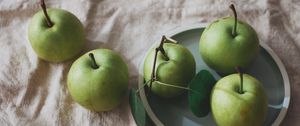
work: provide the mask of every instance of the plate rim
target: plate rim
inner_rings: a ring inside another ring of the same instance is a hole
[[[279,113],[277,117],[273,123],[272,126],[279,126],[285,117],[290,103],[290,83],[288,75],[285,67],[280,59],[272,49],[264,42],[260,40],[259,44],[266,50],[275,62],[278,67],[280,72],[283,79],[284,87],[284,97],[282,105],[282,108]],[[208,27],[209,23],[197,23],[195,24],[186,25],[182,26],[178,26],[172,29],[165,33],[166,36],[170,37],[183,32],[190,30]],[[142,102],[148,115],[153,122],[157,125],[159,125],[163,126],[164,124],[160,121],[156,115],[152,110],[146,97],[144,88],[142,88],[139,93]],[[159,43],[160,39],[156,39],[156,40],[149,49],[145,52],[144,51],[142,62],[140,62],[139,67],[138,83],[138,87],[142,86],[143,81],[143,66],[146,56],[151,49]]]

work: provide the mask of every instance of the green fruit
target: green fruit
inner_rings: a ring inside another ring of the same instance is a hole
[[[156,78],[157,80],[152,83],[151,90],[153,93],[162,97],[167,98],[174,97],[179,95],[184,92],[184,90],[168,86],[161,84],[166,84],[184,87],[187,87],[188,84],[194,76],[195,74],[195,61],[193,56],[189,50],[183,46],[178,44],[172,43],[165,43],[163,46],[164,49],[168,58],[167,58],[160,52],[158,52],[158,54],[156,62]],[[147,81],[151,79],[151,76],[153,67],[155,52],[155,48],[153,48],[148,54],[144,62],[144,79]],[[150,87],[149,83],[147,87]]]
[[[241,67],[245,67],[254,60],[257,56],[259,52],[259,41],[257,35],[255,31],[251,26],[246,23],[241,21],[237,21],[236,30],[235,34],[233,35],[235,20],[236,19],[232,17],[228,17],[213,22],[205,29],[201,36],[199,45],[200,51],[202,58],[208,66],[219,72],[224,73],[230,73],[234,72],[234,68],[237,66]]]
[[[110,50],[106,49],[96,49],[98,50],[93,50],[85,54],[75,61],[72,65],[68,74],[67,82],[69,91],[73,99],[85,108],[99,112],[104,111],[108,111],[118,106],[126,95],[128,84],[128,69],[126,64],[118,54]]]
[[[55,62],[59,62],[64,61],[70,59],[79,54],[84,46],[85,37],[84,32],[83,26],[78,18],[71,13],[67,11],[60,9],[47,9],[48,14],[50,19],[53,24],[51,27],[47,25],[47,21],[42,11],[40,11],[33,16],[29,25],[28,34],[29,40],[33,49],[39,57],[47,61]]]
[[[267,101],[267,97],[261,83],[253,77],[244,73],[243,78],[243,93],[240,92],[241,84],[239,74],[231,74],[219,80],[212,90],[211,99],[211,107],[213,116],[216,122],[220,126],[262,126],[263,123],[266,117],[268,104]]]

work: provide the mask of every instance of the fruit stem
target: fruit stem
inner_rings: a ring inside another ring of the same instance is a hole
[[[155,49],[155,53],[153,65],[151,77],[150,84],[150,89],[148,90],[151,90],[152,85],[152,81],[153,83],[156,79],[155,72],[156,67],[155,69],[156,66],[156,62],[158,53],[158,51],[162,51],[160,52],[165,56],[166,60],[169,60],[168,56],[167,56],[163,47],[164,42],[168,39],[165,37],[167,36],[163,35],[159,46]]]
[[[239,93],[242,94],[244,93],[243,88],[243,72],[240,67],[236,67],[236,71],[239,73],[240,77],[240,83],[241,87],[240,85],[240,89]]]
[[[93,53],[89,53],[89,57],[91,58],[92,62],[92,68],[95,69],[99,68],[99,67],[96,62],[94,57]]]
[[[173,85],[161,82],[157,81],[157,84],[171,87],[181,89],[187,90],[191,91],[195,93],[199,93],[200,95],[200,92],[194,90],[189,88],[190,87],[186,87],[175,85]]]
[[[231,4],[230,7],[231,11],[232,10],[234,14],[234,19],[235,19],[234,23],[234,27],[232,31],[232,35],[235,36],[236,36],[237,32],[236,34],[237,24],[237,14],[235,8],[233,4]]]
[[[163,47],[163,45],[167,39],[168,38],[164,35],[163,34],[160,45],[158,45],[160,46],[155,49],[159,51],[160,51],[166,59],[168,62],[169,58],[166,53]]]
[[[42,7],[44,14],[46,18],[46,20],[48,27],[52,27],[53,25],[53,24],[50,19],[47,12],[46,7],[44,0],[40,0],[40,6]]]
[[[141,87],[136,90],[136,94],[137,93],[142,89],[149,83],[150,83],[151,80],[148,80],[148,81],[144,83]]]

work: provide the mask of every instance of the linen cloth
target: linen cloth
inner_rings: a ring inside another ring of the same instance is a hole
[[[119,53],[125,60],[129,67],[130,75],[130,85],[137,85],[138,67],[146,51],[157,40],[165,33],[175,27],[197,23],[208,23],[225,16],[232,16],[232,11],[227,7],[233,2],[235,5],[239,19],[245,21],[254,27],[257,32],[260,39],[271,47],[284,63],[290,78],[291,88],[291,100],[289,109],[287,115],[282,124],[284,126],[296,126],[300,124],[300,41],[300,1],[292,0],[242,0],[238,1],[212,0],[50,0],[46,0],[47,7],[59,8],[67,10],[77,16],[83,23],[86,35],[86,46],[80,55],[90,50],[100,48],[106,48],[111,49]],[[131,114],[127,96],[119,107],[109,112],[96,113],[85,109],[81,107],[72,100],[66,86],[66,80],[69,69],[71,65],[78,57],[68,61],[60,63],[50,63],[39,59],[31,47],[27,35],[28,24],[31,18],[37,11],[41,10],[37,0],[0,0],[0,126],[24,126],[28,125],[33,126],[37,125],[42,126],[62,125],[63,126],[90,126],[94,125],[113,126],[123,126],[136,125]]]

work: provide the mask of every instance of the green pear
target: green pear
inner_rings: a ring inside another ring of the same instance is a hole
[[[82,106],[88,109],[99,112],[112,110],[120,104],[126,95],[128,84],[129,78],[128,69],[126,64],[123,60],[117,53],[107,49],[97,49],[89,52],[85,54],[76,60],[72,65],[69,71],[67,81],[68,87],[70,94],[74,100]]]
[[[237,20],[236,13],[234,7],[232,6],[235,14],[235,18],[231,17],[223,18],[213,22],[205,29],[201,36],[200,41],[199,47],[202,58],[207,65],[213,69],[221,73],[230,73],[234,72],[234,68],[237,66],[244,68],[248,66],[257,56],[259,52],[260,47],[259,46],[259,40],[257,36],[256,32],[251,26],[244,22]]]
[[[169,85],[173,85],[183,87],[187,87],[188,84],[192,79],[195,76],[196,66],[195,60],[192,54],[188,49],[183,46],[179,44],[173,43],[165,43],[162,47],[165,53],[165,55],[160,52],[158,52],[156,63],[155,72],[156,80],[151,84],[153,85],[148,84],[148,87],[151,87],[151,91],[155,94],[164,98],[168,98],[177,96],[184,92],[184,89],[177,88],[168,86]],[[144,63],[144,79],[147,81],[151,80],[151,78],[153,67],[156,48],[153,48],[147,55],[145,60]]]
[[[214,87],[212,91],[211,98],[211,106],[212,114],[216,122],[220,126],[262,126],[266,117],[268,105],[266,93],[265,92],[260,81],[251,76],[247,74],[241,75],[244,77],[240,77],[239,74],[231,74],[219,80]]]
[[[79,54],[84,46],[85,36],[83,26],[79,19],[74,15],[66,10],[58,9],[51,8],[46,10],[45,4],[42,4],[43,9],[35,14],[32,18],[29,25],[28,33],[28,37],[30,42],[33,49],[40,58],[47,61],[55,62],[59,62],[67,60],[72,58]]]

